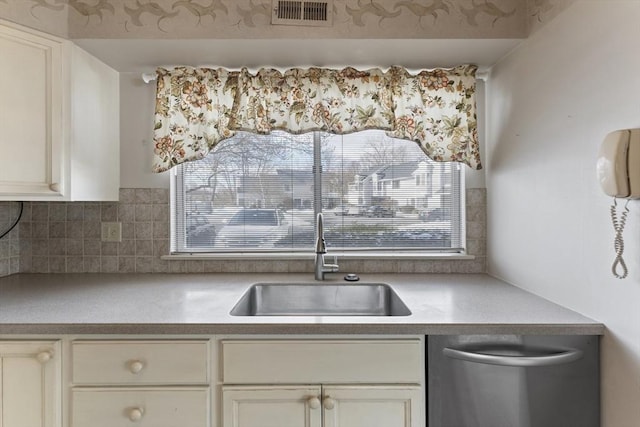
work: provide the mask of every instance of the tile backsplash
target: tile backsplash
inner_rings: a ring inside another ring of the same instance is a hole
[[[0,241],[0,277],[20,272],[28,273],[142,273],[181,272],[185,273],[220,272],[313,272],[313,260],[164,260],[160,257],[169,253],[169,192],[165,189],[120,189],[120,200],[116,202],[25,202],[23,215],[18,228]],[[466,193],[466,227],[468,252],[476,257],[472,260],[413,260],[409,259],[339,260],[341,272],[402,273],[480,273],[486,271],[486,189],[468,189]],[[101,242],[101,222],[122,222],[122,242]],[[3,224],[16,216],[18,204],[14,202],[2,202],[0,206],[0,232],[4,228]]]
[[[17,225],[14,229],[0,239],[0,277],[5,276],[19,272],[20,262],[19,235],[19,228]],[[17,202],[0,202],[0,235],[4,234],[16,220],[19,214],[20,204]]]

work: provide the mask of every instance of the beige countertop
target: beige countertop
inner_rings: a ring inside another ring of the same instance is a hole
[[[81,334],[374,334],[571,334],[597,335],[604,333],[604,326],[598,322],[486,275],[472,274],[362,274],[360,283],[389,283],[413,313],[409,316],[388,317],[378,316],[293,316],[246,317],[232,316],[228,313],[251,284],[275,282],[314,282],[312,274],[239,274],[21,274],[0,278],[0,334],[36,334],[40,335]],[[343,283],[342,274],[334,274],[326,283]]]

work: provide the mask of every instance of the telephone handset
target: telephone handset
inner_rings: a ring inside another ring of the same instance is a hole
[[[610,196],[620,198],[640,198],[640,129],[634,129],[630,130],[621,130],[613,132],[607,135],[601,147],[597,165],[598,178],[604,192]]]
[[[628,273],[627,267],[622,257],[624,246],[622,235],[629,210],[627,206],[629,199],[640,199],[640,129],[628,129],[613,132],[607,135],[601,147],[597,162],[597,176],[603,190],[607,195],[614,197],[614,203],[611,207],[611,216],[614,229],[616,233],[614,242],[616,257],[612,267],[613,276],[621,279],[626,277]],[[617,198],[623,198],[627,199],[623,212],[618,216],[617,209]]]

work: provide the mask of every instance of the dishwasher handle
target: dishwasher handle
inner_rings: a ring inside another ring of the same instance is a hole
[[[533,367],[550,366],[573,362],[582,358],[584,353],[580,350],[571,348],[565,349],[536,348],[520,346],[516,347],[510,346],[491,346],[493,347],[457,348],[444,347],[443,354],[447,357],[475,363],[489,364],[501,366],[520,367]],[[517,355],[509,354],[492,354],[485,352],[489,348],[495,353],[517,353]]]

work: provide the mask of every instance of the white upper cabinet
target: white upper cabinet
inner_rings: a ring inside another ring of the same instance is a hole
[[[0,21],[0,133],[0,150],[3,160],[0,170],[0,200],[117,200],[119,184],[119,76],[117,72],[68,41],[4,21]]]

